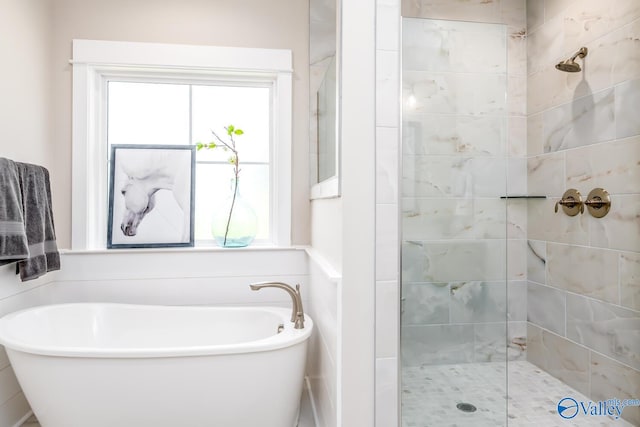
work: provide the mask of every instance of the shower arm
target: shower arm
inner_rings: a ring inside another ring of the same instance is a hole
[[[570,59],[570,61],[574,61],[577,57],[584,58],[587,54],[587,48],[585,47],[581,47]]]

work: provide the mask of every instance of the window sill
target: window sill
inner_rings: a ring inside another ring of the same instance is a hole
[[[217,246],[174,247],[166,248],[133,248],[111,249],[71,250],[73,249],[61,249],[59,253],[69,255],[81,255],[85,254],[89,255],[104,254],[148,254],[171,253],[178,253],[182,254],[191,253],[228,253],[237,252],[241,253],[252,252],[294,251],[304,251],[306,247],[291,246],[287,247],[264,244],[260,244],[241,248],[225,248]]]

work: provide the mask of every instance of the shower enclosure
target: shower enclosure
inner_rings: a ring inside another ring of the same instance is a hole
[[[640,65],[637,41],[640,36],[640,4],[615,3],[607,13],[590,2],[517,1],[483,2],[402,2],[400,61],[402,96],[401,119],[400,228],[401,256],[400,418],[402,427],[489,426],[605,425],[619,426],[640,425],[640,390],[640,194],[640,126],[636,117],[640,99]],[[621,414],[583,411],[583,405],[609,403],[631,399]],[[570,25],[586,16],[606,16],[609,20],[596,29]]]

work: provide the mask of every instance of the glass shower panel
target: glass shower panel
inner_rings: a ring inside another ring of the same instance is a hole
[[[476,425],[496,427],[506,425],[507,281],[506,262],[507,120],[507,34],[505,25],[424,19],[404,18],[402,33],[402,304],[401,337],[402,426]]]

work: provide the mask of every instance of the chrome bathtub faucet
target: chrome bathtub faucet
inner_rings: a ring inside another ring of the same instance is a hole
[[[287,292],[292,297],[292,313],[291,320],[294,324],[294,329],[304,329],[304,314],[299,284],[297,284],[295,289],[286,283],[280,282],[273,282],[267,281],[265,282],[261,282],[250,284],[250,288],[255,291],[268,287],[278,288]]]

